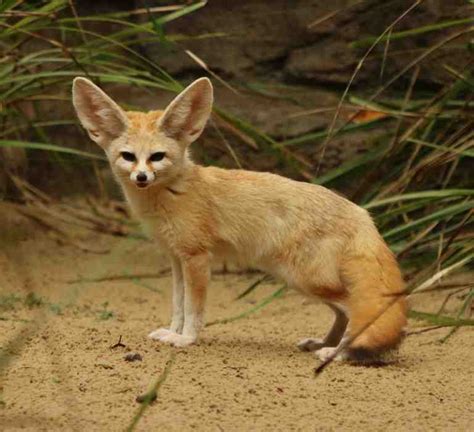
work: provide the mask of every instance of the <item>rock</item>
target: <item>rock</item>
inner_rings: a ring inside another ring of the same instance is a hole
[[[216,104],[225,110],[248,121],[263,132],[278,140],[292,137],[325,127],[331,117],[331,112],[323,112],[317,115],[304,115],[310,110],[336,107],[338,99],[335,94],[327,91],[299,86],[284,86],[276,82],[268,82],[260,88],[266,95],[253,92],[244,92],[239,96],[223,89],[218,89],[217,93]]]
[[[290,77],[294,79],[323,83],[328,82],[342,84],[346,84],[349,80],[358,61],[358,55],[356,51],[350,48],[349,44],[342,41],[323,41],[311,46],[298,49],[292,51],[285,65],[285,70]],[[365,78],[368,73],[364,73]],[[358,78],[360,81],[361,75]]]
[[[142,355],[138,353],[129,353],[124,356],[124,360],[130,362],[138,361],[142,361],[143,359]]]
[[[205,61],[209,67],[228,76],[240,75],[248,70],[252,75],[257,64],[267,64],[283,59],[292,48],[296,47],[308,37],[315,37],[306,28],[308,17],[317,16],[318,1],[297,1],[275,0],[271,2],[260,0],[249,2],[231,2],[224,0],[213,0],[200,10],[167,24],[165,28],[166,34],[172,35],[176,34],[180,35],[179,47],[190,50]],[[201,70],[201,68],[180,49],[175,51],[165,44],[148,44],[144,51],[151,57],[157,60],[169,73],[176,74],[191,70]],[[208,37],[192,38],[202,35]]]
[[[153,403],[157,398],[157,394],[155,390],[153,390],[149,392],[138,396],[136,398],[136,402],[139,403],[148,403],[146,404]]]

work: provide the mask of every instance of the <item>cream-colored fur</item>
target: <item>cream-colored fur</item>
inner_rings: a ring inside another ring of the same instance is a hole
[[[268,272],[306,295],[320,298],[336,311],[336,322],[325,340],[306,339],[299,344],[302,350],[318,350],[320,357],[325,359],[344,340],[358,336],[340,356],[346,358],[357,352],[378,353],[395,346],[399,342],[406,319],[405,302],[402,296],[379,317],[380,313],[393,301],[393,295],[403,293],[404,286],[397,263],[365,210],[323,187],[291,180],[274,174],[198,166],[189,159],[188,147],[201,133],[211,112],[213,99],[212,85],[208,79],[199,79],[183,91],[165,110],[146,113],[125,112],[94,84],[83,78],[75,78],[73,89],[73,101],[80,120],[92,139],[105,150],[113,170],[135,215],[141,220],[149,233],[170,256],[173,274],[173,318],[169,328],[153,331],[149,337],[178,346],[185,346],[196,342],[204,321],[203,314],[212,256],[232,259]]]

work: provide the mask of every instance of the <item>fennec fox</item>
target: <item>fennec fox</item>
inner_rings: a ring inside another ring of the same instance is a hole
[[[164,111],[126,112],[92,82],[78,76],[73,82],[73,102],[80,121],[92,139],[103,148],[133,212],[142,222],[150,234],[169,255],[173,274],[173,312],[170,327],[152,331],[150,338],[181,347],[195,343],[204,322],[203,313],[212,256],[219,256],[253,266],[283,280],[290,286],[305,294],[322,299],[335,313],[335,322],[325,339],[305,339],[298,344],[302,350],[315,351],[322,360],[335,354],[338,345],[357,336],[346,349],[341,349],[338,357],[344,359],[359,359],[361,354],[377,355],[398,345],[406,319],[405,301],[402,296],[381,315],[381,311],[404,289],[402,278],[396,261],[365,210],[323,187],[291,180],[274,174],[198,166],[189,157],[189,145],[200,136],[211,113],[213,101],[212,83],[206,77],[196,80],[172,101]]]

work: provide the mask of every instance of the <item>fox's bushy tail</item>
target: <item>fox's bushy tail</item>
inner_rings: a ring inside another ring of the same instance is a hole
[[[405,287],[399,267],[395,258],[383,240],[377,235],[377,240],[368,247],[367,242],[364,248],[355,248],[345,258],[342,268],[342,275],[348,291],[347,305],[349,318],[348,334],[353,339],[348,351],[355,357],[373,357],[397,347],[402,339],[406,322],[407,309],[404,291]]]

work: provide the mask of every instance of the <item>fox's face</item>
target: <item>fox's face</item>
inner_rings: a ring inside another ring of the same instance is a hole
[[[165,134],[161,129],[160,120],[164,113],[155,111],[149,113],[127,112],[128,126],[126,132],[110,143],[106,151],[112,168],[116,176],[123,182],[131,182],[141,189],[154,185],[165,185],[171,182],[181,173],[183,165],[187,162],[187,145],[181,141]]]
[[[205,77],[194,82],[175,98],[164,111],[153,111],[148,113],[132,112],[125,112],[108,96],[90,81],[83,78],[75,78],[73,85],[73,102],[80,121],[92,139],[104,149],[114,172],[121,182],[130,182],[141,189],[156,185],[167,185],[179,176],[184,164],[188,162],[187,147],[201,135],[212,109],[213,91],[210,81]]]

